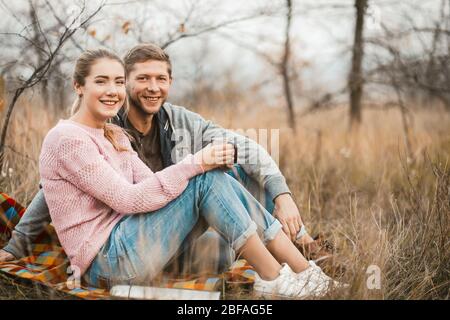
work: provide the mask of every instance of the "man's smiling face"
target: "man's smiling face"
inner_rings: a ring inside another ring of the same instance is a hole
[[[133,67],[128,76],[127,83],[127,92],[131,103],[131,107],[135,107],[142,113],[150,115],[158,112],[167,98],[172,81],[172,79],[169,74],[167,61],[149,60],[148,61],[136,63]]]

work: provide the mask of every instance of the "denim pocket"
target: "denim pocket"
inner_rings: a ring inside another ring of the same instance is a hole
[[[140,259],[133,247],[133,244],[128,242],[121,234],[122,233],[118,229],[115,235],[115,240],[107,254],[107,259],[110,270],[109,271],[109,278],[113,284],[131,284],[138,274],[137,266],[140,264]]]
[[[110,275],[109,277],[110,267],[106,252],[103,250],[101,250],[83,276],[83,281],[89,286],[100,288],[104,288],[106,289],[110,288]]]
[[[86,285],[87,283],[87,286],[91,286],[97,288],[106,289],[110,289],[111,287],[111,282],[109,278],[93,273],[95,272],[89,272],[91,273],[83,275],[83,280]]]

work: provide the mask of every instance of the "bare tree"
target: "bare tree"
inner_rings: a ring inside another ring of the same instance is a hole
[[[280,64],[280,71],[283,79],[284,95],[288,111],[289,119],[289,126],[296,132],[296,124],[294,108],[289,76],[289,62],[291,50],[290,45],[290,32],[292,20],[292,16],[293,6],[291,0],[286,0],[286,7],[287,11],[286,16],[285,42],[284,47],[284,52],[282,60]]]
[[[275,9],[270,13],[274,16],[280,15],[285,21],[285,28],[283,34],[283,40],[282,44],[277,44],[280,48],[281,54],[270,54],[270,53],[257,48],[256,45],[242,40],[238,37],[224,33],[220,33],[221,37],[233,43],[238,46],[251,52],[262,59],[271,66],[279,77],[281,77],[283,97],[286,103],[287,114],[288,118],[288,126],[296,132],[296,121],[294,99],[292,89],[292,82],[298,74],[292,67],[291,31],[294,15],[294,8],[292,0],[285,0],[284,6]]]
[[[2,74],[0,74],[0,112],[4,111],[3,110],[4,105],[5,101],[4,102],[5,87],[5,83],[4,78]]]
[[[363,78],[362,63],[364,52],[363,38],[364,20],[365,15],[368,5],[368,0],[355,0],[356,17],[355,22],[355,27],[353,49],[352,62],[351,71],[349,75],[349,82],[348,86],[350,90],[350,127],[352,128],[361,122],[361,103],[363,92]]]
[[[450,2],[442,0],[438,16],[434,18],[425,13],[430,24],[418,26],[411,12],[403,12],[401,17],[404,22],[403,26],[397,27],[381,24],[384,34],[366,39],[365,43],[376,48],[376,53],[371,56],[376,60],[372,68],[365,74],[365,83],[374,84],[390,87],[397,97],[397,89],[414,99],[425,100],[427,105],[432,105],[432,100],[441,102],[450,111],[450,48],[449,44],[450,36],[449,22],[450,16]],[[408,46],[404,45],[405,39],[410,43],[420,44],[422,48],[413,50]]]
[[[33,0],[28,0],[29,8],[29,19],[31,22],[32,32],[31,39],[34,45],[32,47],[34,56],[36,56],[38,61],[36,65],[42,65],[44,62],[46,57],[45,52],[41,48],[45,47],[46,43],[46,39],[43,31],[38,17],[40,8]],[[49,81],[47,77],[43,77],[38,85],[40,90],[42,99],[45,105],[49,105],[50,100],[49,97],[50,96],[49,89]]]
[[[4,33],[0,34],[9,37],[13,36],[24,41],[29,44],[37,50],[41,51],[44,58],[38,60],[37,64],[33,68],[33,72],[15,89],[6,111],[0,138],[0,168],[4,167],[3,166],[5,143],[8,127],[13,110],[20,96],[28,89],[42,82],[48,73],[53,63],[66,42],[81,28],[87,24],[103,7],[105,3],[101,3],[95,10],[84,18],[83,16],[86,10],[85,3],[80,9],[79,14],[72,18],[52,43],[51,39],[42,30],[39,18],[35,13],[31,14],[32,18],[32,23],[39,32],[43,40],[44,45],[42,46],[27,35],[22,33]]]

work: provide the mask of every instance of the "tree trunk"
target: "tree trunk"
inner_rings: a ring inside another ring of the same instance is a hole
[[[361,120],[361,103],[363,91],[363,78],[362,71],[363,49],[363,33],[365,12],[366,12],[368,5],[368,0],[355,0],[356,15],[356,19],[354,39],[352,62],[351,71],[349,77],[350,103],[350,129],[360,125]]]
[[[0,74],[0,113],[2,112],[5,104],[5,83],[3,75]]]
[[[11,102],[10,103],[7,109],[7,110],[4,121],[3,120],[3,125],[0,136],[0,169],[1,171],[3,167],[4,157],[5,144],[6,142],[7,131],[10,120],[15,104],[23,92],[25,88],[20,88],[16,90]]]
[[[288,111],[289,121],[289,125],[296,133],[296,124],[292,93],[290,85],[289,72],[288,67],[289,69],[290,47],[290,31],[292,19],[292,0],[286,0],[287,16],[287,20],[285,32],[285,38],[284,53],[282,61],[280,70],[282,75],[283,81],[284,94]]]

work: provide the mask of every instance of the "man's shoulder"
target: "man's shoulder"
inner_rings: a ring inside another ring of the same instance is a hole
[[[163,107],[164,109],[169,115],[172,121],[176,121],[182,119],[203,119],[201,115],[195,112],[190,110],[183,106],[171,104],[166,102]]]

